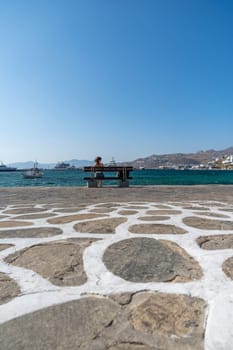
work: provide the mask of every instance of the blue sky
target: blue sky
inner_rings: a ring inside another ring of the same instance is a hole
[[[181,152],[185,153],[213,148],[223,149],[233,145],[232,135],[233,123],[233,0],[41,0],[0,0],[0,116],[1,120],[0,159],[6,163],[38,159],[39,163],[76,158],[92,160],[97,155],[102,155],[104,162],[108,162],[113,155],[117,161],[130,160],[154,154]]]

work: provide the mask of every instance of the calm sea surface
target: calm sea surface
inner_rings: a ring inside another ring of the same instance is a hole
[[[131,173],[134,180],[130,180],[130,184],[135,185],[144,185],[142,186],[151,185],[187,185],[210,184],[233,184],[233,171],[220,170],[216,171],[212,170],[136,170]],[[0,172],[0,187],[13,187],[36,186],[86,186],[86,181],[83,180],[84,172],[79,170],[66,170],[62,171],[48,170],[43,170],[43,177],[39,179],[24,179],[20,171],[14,172]],[[105,181],[106,184],[117,184],[117,181]]]

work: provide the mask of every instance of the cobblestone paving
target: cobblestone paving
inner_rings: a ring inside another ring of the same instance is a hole
[[[0,209],[0,341],[2,350],[34,349],[133,350],[231,350],[233,341],[233,280],[233,205],[212,201],[169,202],[168,203],[138,201],[123,203],[118,202],[91,204],[73,207],[44,203],[29,206],[19,205],[8,205]]]

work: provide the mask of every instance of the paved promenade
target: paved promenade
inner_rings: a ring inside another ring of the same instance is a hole
[[[3,350],[75,349],[92,350],[231,350],[233,341],[233,280],[233,186],[157,186],[145,187],[88,189],[84,188],[0,188],[0,343]]]

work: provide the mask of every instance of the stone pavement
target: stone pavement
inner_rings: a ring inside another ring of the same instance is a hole
[[[0,342],[2,350],[72,349],[97,350],[231,350],[233,341],[233,280],[233,205],[222,201],[186,200],[161,202],[140,200],[124,202],[82,203],[68,205],[60,201],[56,203],[29,203],[0,204]]]

